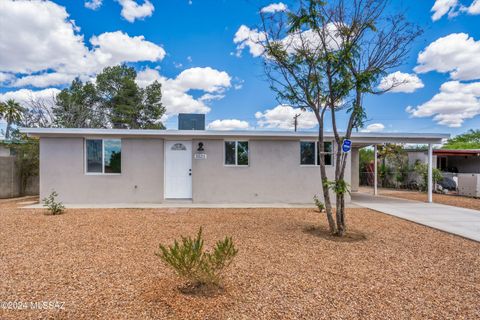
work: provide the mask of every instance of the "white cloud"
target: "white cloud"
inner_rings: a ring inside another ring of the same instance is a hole
[[[202,90],[208,92],[220,92],[227,88],[231,86],[231,77],[224,71],[220,71],[207,67],[202,68],[200,67],[194,67],[183,71],[177,76],[176,81],[178,85],[186,89],[193,89]]]
[[[431,7],[431,12],[433,12],[432,19],[434,21],[436,21],[443,17],[443,16],[448,13],[451,17],[451,15],[456,15],[455,10],[458,4],[458,0],[436,0],[432,8]]]
[[[5,101],[11,99],[15,100],[22,104],[27,103],[31,100],[38,100],[53,101],[54,97],[61,91],[55,88],[48,88],[41,90],[37,91],[33,91],[28,89],[22,89],[14,91],[10,91],[2,94],[0,92],[0,101]]]
[[[364,129],[360,131],[364,132],[380,132],[384,130],[385,126],[381,123],[374,123],[369,125]]]
[[[272,109],[268,109],[263,112],[256,112],[255,115],[258,125],[263,128],[269,128],[290,129],[294,128],[294,116],[297,114],[301,114],[298,118],[298,129],[307,129],[314,128],[318,123],[316,118],[313,112],[309,111],[303,111],[300,109],[285,105],[279,105]]]
[[[243,121],[235,119],[226,119],[222,120],[215,120],[212,122],[208,124],[207,128],[211,130],[245,130],[249,129],[249,124],[247,121]]]
[[[96,10],[102,6],[102,4],[103,0],[88,0],[90,1],[85,1],[84,6],[89,9]]]
[[[83,36],[75,33],[76,28],[72,21],[68,20],[69,16],[64,7],[58,5],[52,2],[0,1],[0,49],[0,70],[6,71],[28,73],[51,68],[56,69],[63,65],[68,65],[86,55],[88,50],[83,43]]]
[[[261,32],[256,29],[251,29],[245,25],[241,25],[235,34],[233,41],[237,46],[237,51],[236,55],[240,57],[242,50],[248,47],[250,53],[253,57],[257,57],[263,54],[264,48],[261,42],[266,41],[266,36],[264,32]]]
[[[272,13],[285,11],[288,9],[286,5],[284,3],[280,2],[278,3],[273,3],[267,6],[263,7],[260,11],[260,12],[265,13]]]
[[[423,104],[416,107],[409,106],[405,110],[414,117],[429,117],[433,116],[433,120],[442,125],[453,127],[460,127],[465,119],[469,119],[474,117],[480,113],[480,82],[466,83],[462,83],[458,81],[449,81],[442,85],[439,92],[430,100]]]
[[[136,1],[132,0],[117,0],[120,4],[122,6],[121,15],[123,17],[128,21],[132,23],[137,19],[143,19],[152,15],[154,10],[154,6],[150,1],[146,0],[140,6]]]
[[[65,84],[70,82],[77,77],[73,74],[55,73],[42,73],[42,74],[26,76],[17,79],[9,84],[9,86],[16,87],[31,86],[39,88],[44,88],[50,86],[55,86]]]
[[[14,79],[14,75],[9,73],[0,72],[0,84],[2,83],[9,82],[10,80]]]
[[[398,71],[388,75],[382,79],[378,87],[381,90],[386,90],[390,89],[389,93],[390,92],[396,92],[411,93],[419,89],[424,87],[424,84],[418,76],[414,74],[403,73]]]
[[[162,84],[162,101],[167,110],[166,115],[169,116],[181,113],[207,113],[211,110],[206,104],[206,102],[223,98],[222,92],[231,87],[230,77],[226,72],[213,69],[209,67],[203,68],[193,68],[185,70],[175,78],[167,78],[161,75],[158,70],[148,68],[138,73],[137,78],[137,82],[140,86],[144,87],[156,80]],[[206,93],[197,98],[195,98],[188,92],[192,90],[199,90]]]
[[[307,30],[290,34],[283,39],[282,43],[288,53],[293,53],[298,50],[302,50],[307,47],[310,50],[315,50],[322,46],[320,38],[316,32],[310,29]],[[337,27],[334,23],[329,23],[324,30],[327,34],[326,39],[326,44],[328,49],[333,50],[338,49],[342,39],[338,36]]]
[[[466,7],[466,11],[468,14],[475,15],[479,15],[480,13],[480,0],[474,0],[471,5],[467,8]]]
[[[435,71],[443,73],[450,73],[451,78],[457,80],[472,80],[480,78],[480,41],[475,41],[475,39],[464,33],[455,33],[438,39],[426,47],[419,55],[417,60],[418,65],[414,70],[418,73],[425,73],[431,71]]]
[[[135,36],[131,37],[127,34],[120,31],[103,33],[98,36],[93,36],[90,40],[91,44],[95,47],[93,53],[97,58],[98,61],[110,64],[116,64],[125,61],[158,61],[163,59],[166,54],[165,50],[161,47],[151,42],[145,40],[144,36]]]
[[[13,85],[30,85],[42,87],[69,83],[76,76],[84,77],[91,76],[100,71],[106,66],[118,64],[123,62],[154,61],[162,60],[165,55],[165,50],[156,44],[145,40],[143,36],[131,36],[120,31],[112,32],[107,32],[91,38],[92,50],[85,45],[83,35],[78,34],[79,28],[70,20],[65,8],[49,1],[36,1],[32,2],[16,1],[0,1],[0,57],[0,72],[20,73],[19,79]]]
[[[203,102],[207,102],[215,100],[220,100],[224,98],[226,96],[222,94],[215,94],[207,93],[203,95],[198,99]]]
[[[263,44],[266,40],[267,35],[262,31],[255,29],[251,29],[245,25],[241,25],[234,36],[234,43],[237,44],[236,50],[236,55],[239,56],[244,49],[249,48],[249,52],[254,57],[262,56],[264,52],[264,48]],[[300,32],[289,34],[285,38],[278,40],[283,46],[288,53],[293,53],[297,50],[306,47],[314,50],[322,44],[317,33],[311,30],[305,30]],[[338,48],[341,40],[337,34],[337,27],[332,22],[325,27],[328,34],[326,41],[328,49],[334,49]]]

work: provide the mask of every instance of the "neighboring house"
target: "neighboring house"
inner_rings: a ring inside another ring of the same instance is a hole
[[[325,154],[317,155],[317,132],[255,131],[157,130],[30,128],[21,131],[40,138],[40,197],[45,197],[54,190],[59,194],[59,199],[66,203],[159,203],[169,200],[188,199],[195,203],[311,203],[315,193],[321,197],[321,188],[318,163],[319,156],[323,156],[327,164],[328,179],[334,180],[335,160],[332,134],[326,134]],[[375,144],[392,143],[438,144],[449,135],[441,134],[355,133],[352,138],[353,148],[350,154],[345,176],[353,191],[358,189],[359,148]]]
[[[444,172],[459,173],[480,173],[480,150],[469,149],[465,150],[457,150],[435,149],[433,152],[433,162],[434,166]],[[427,158],[427,150],[407,150],[409,160],[409,164],[413,165],[416,161],[425,162]]]

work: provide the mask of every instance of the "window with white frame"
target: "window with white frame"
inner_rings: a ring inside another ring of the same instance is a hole
[[[310,141],[300,141],[300,165],[319,165],[320,161],[320,156],[324,158],[325,165],[333,165],[333,146],[332,142],[328,141],[329,142],[324,142],[324,150],[322,156],[320,153],[318,142]]]
[[[225,165],[238,166],[248,166],[249,162],[249,156],[248,141],[225,141],[224,145],[225,153]]]
[[[121,174],[121,139],[85,139],[86,161],[86,173],[103,174]]]

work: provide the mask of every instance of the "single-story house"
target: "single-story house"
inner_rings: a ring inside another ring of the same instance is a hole
[[[326,134],[325,153],[320,155],[317,148],[317,132],[258,131],[163,130],[102,129],[32,128],[23,128],[23,132],[40,139],[40,198],[45,197],[54,190],[59,194],[59,199],[67,204],[128,203],[160,203],[170,200],[188,199],[194,203],[311,203],[315,193],[321,197],[321,188],[318,163],[320,156],[326,158],[328,178],[333,179],[335,170],[333,134]],[[358,189],[359,173],[359,148],[385,143],[399,143],[438,144],[449,135],[442,134],[381,133],[354,133],[352,137],[352,149],[349,153],[349,160],[346,170],[346,180],[354,191]]]

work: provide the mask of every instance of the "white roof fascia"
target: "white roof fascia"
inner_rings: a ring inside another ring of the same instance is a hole
[[[52,137],[91,136],[110,136],[133,137],[185,138],[202,139],[207,139],[237,137],[281,140],[306,139],[315,139],[319,136],[317,132],[300,132],[251,130],[249,131],[244,131],[192,130],[161,130],[139,129],[100,129],[78,128],[21,128],[20,131],[34,137]],[[351,140],[355,143],[362,144],[403,143],[409,143],[426,144],[431,143],[438,144],[444,139],[450,138],[450,134],[436,133],[374,133],[358,132],[352,134]],[[333,132],[327,132],[323,135],[328,139],[333,138]]]

